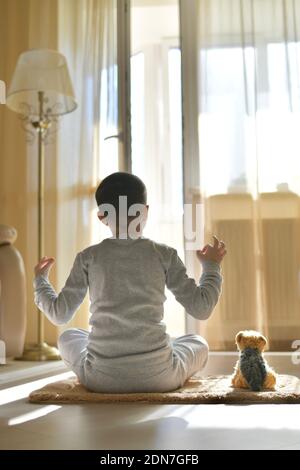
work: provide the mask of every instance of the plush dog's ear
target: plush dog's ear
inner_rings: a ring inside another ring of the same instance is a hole
[[[243,332],[241,330],[236,336],[235,340],[236,344],[239,344],[243,336]]]
[[[259,342],[263,348],[267,346],[267,339],[262,335],[260,335],[258,339],[259,341]]]

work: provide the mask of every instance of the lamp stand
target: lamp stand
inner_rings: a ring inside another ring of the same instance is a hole
[[[38,260],[40,260],[44,253],[44,165],[44,137],[51,124],[50,118],[45,118],[43,109],[44,101],[44,92],[38,92],[39,108],[39,121],[32,121],[32,125],[35,129],[38,135]],[[44,340],[44,318],[43,313],[37,307],[37,343],[26,345],[22,356],[17,358],[17,360],[28,361],[36,361],[61,360],[58,349],[47,344]]]

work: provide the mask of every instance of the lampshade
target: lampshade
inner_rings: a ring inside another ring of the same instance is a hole
[[[56,116],[72,112],[77,106],[75,99],[73,88],[68,70],[66,59],[62,54],[54,50],[42,49],[33,49],[22,53],[19,57],[7,95],[6,102],[8,107],[14,111],[20,114],[35,116],[39,116],[39,109],[38,92],[44,92],[44,111],[49,116]]]
[[[5,104],[5,84],[4,82],[0,80],[0,104]]]

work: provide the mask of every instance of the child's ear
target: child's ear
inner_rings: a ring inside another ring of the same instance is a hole
[[[97,216],[100,221],[101,222],[105,225],[107,226],[108,224],[107,220],[107,216],[105,215],[100,215],[98,212]]]
[[[260,346],[263,348],[267,347],[268,342],[267,341],[266,337],[262,335],[260,335],[258,339],[259,341]]]

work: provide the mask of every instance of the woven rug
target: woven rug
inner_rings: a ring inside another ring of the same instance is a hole
[[[30,403],[56,403],[65,404],[96,403],[118,403],[123,402],[173,404],[220,404],[224,403],[239,404],[262,403],[278,404],[283,403],[300,403],[300,379],[294,376],[283,375],[279,375],[278,380],[277,389],[273,391],[252,392],[248,390],[238,389],[233,389],[230,385],[231,376],[210,376],[203,378],[192,378],[187,381],[183,387],[171,392],[159,393],[138,393],[118,394],[96,393],[89,391],[74,378],[58,382],[52,383],[38,390],[32,392],[29,397]]]

